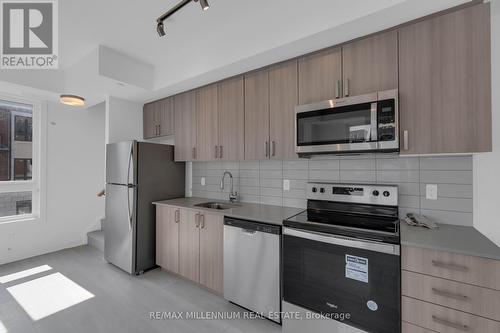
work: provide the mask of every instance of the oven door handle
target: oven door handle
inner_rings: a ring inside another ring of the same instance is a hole
[[[315,241],[341,246],[357,248],[399,256],[400,254],[400,246],[398,245],[358,239],[335,235],[316,232],[299,230],[285,227],[283,230],[283,234]]]

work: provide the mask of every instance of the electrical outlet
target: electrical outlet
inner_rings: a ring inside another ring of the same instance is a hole
[[[283,190],[285,191],[289,191],[290,189],[290,180],[286,179],[283,179]]]
[[[438,190],[437,184],[426,184],[426,199],[431,200],[437,200]]]
[[[201,177],[201,185],[204,186],[206,185],[206,182],[205,177]]]

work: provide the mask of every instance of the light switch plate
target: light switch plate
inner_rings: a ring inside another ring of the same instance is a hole
[[[283,190],[285,191],[289,191],[290,189],[290,180],[286,179],[283,179]]]
[[[437,200],[437,196],[438,190],[437,184],[426,184],[426,199],[431,200]]]
[[[201,185],[204,186],[205,186],[206,182],[205,177],[201,177]]]

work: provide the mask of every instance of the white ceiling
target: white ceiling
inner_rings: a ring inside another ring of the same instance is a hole
[[[440,10],[462,3],[468,0],[277,0],[209,0],[211,8],[204,12],[197,3],[190,3],[165,22],[167,36],[160,38],[156,32],[156,18],[176,4],[178,0],[125,1],[121,0],[59,0],[60,72],[78,66],[82,59],[99,45],[104,46],[153,66],[152,90],[138,89],[134,92],[129,89],[120,96],[142,102],[171,94],[248,70],[370,33]],[[40,88],[39,82],[54,80],[54,74],[38,71],[20,76],[0,70],[0,80]],[[69,77],[65,80],[80,80],[77,85],[66,82],[50,82],[44,86],[48,91],[62,93],[68,87],[83,87],[81,91],[69,91],[69,93],[86,94],[85,87],[93,84],[92,75],[84,77]],[[114,82],[110,82],[109,90],[104,85],[99,92],[88,90],[88,97],[98,103],[107,94],[121,95]]]

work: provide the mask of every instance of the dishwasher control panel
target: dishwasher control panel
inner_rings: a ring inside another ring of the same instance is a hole
[[[226,225],[240,228],[251,231],[261,232],[280,235],[281,233],[281,226],[277,225],[272,225],[264,223],[253,221],[229,218],[226,217],[224,220],[224,225]]]

